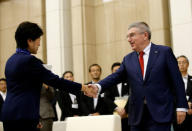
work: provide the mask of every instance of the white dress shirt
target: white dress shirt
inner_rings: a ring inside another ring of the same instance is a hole
[[[6,93],[7,95],[6,91],[4,94],[1,90],[0,92],[0,96],[1,95],[4,101],[5,101],[6,97]]]
[[[69,95],[71,99],[72,103],[71,107],[74,109],[78,109],[78,105],[77,101],[76,96],[70,93],[69,94]]]
[[[69,93],[71,100],[73,104],[77,102],[74,100],[76,100],[76,96],[70,93]]]
[[[94,108],[95,110],[98,103],[98,96],[95,98],[93,98],[94,106]],[[96,84],[93,80],[92,83],[92,84]]]
[[[185,93],[187,91],[187,87],[188,79],[188,73],[187,75],[182,77],[184,82],[185,88]],[[186,95],[186,99],[189,100],[189,96]]]
[[[187,75],[182,77],[184,82],[185,88],[185,92],[187,90],[187,86],[188,78],[188,73]]]
[[[122,97],[122,83],[118,83],[120,84],[117,84],[118,94],[119,92],[119,97]]]

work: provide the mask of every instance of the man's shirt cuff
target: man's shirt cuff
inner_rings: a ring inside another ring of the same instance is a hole
[[[98,93],[102,92],[101,91],[101,85],[99,84],[95,84],[98,88]]]
[[[188,109],[184,108],[176,108],[176,111],[188,112]]]

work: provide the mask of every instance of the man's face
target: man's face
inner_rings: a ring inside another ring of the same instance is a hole
[[[5,92],[6,92],[7,86],[6,81],[2,80],[0,82],[0,91]]]
[[[29,39],[28,41],[27,39],[28,44],[28,48],[29,52],[31,52],[33,54],[37,54],[38,49],[40,45],[40,38],[38,38],[35,40],[34,41]]]
[[[143,50],[145,40],[149,39],[146,37],[149,35],[145,35],[148,33],[144,32],[142,32],[138,29],[140,28],[132,27],[134,28],[129,29],[127,33],[127,39],[131,46],[132,50],[137,51],[135,52],[139,52]]]
[[[119,66],[115,66],[114,68],[113,66],[112,73],[114,73],[121,67]]]
[[[71,80],[69,81],[74,81],[74,78],[72,74],[71,73],[67,73],[64,75],[64,79]]]
[[[181,57],[177,59],[180,72],[187,72],[188,68],[189,65],[187,61],[184,57]]]
[[[101,71],[99,67],[97,66],[92,66],[90,70],[90,74],[92,79],[100,79],[101,73]]]

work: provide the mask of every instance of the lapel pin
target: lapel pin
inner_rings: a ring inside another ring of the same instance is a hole
[[[155,51],[153,52],[157,54],[158,52],[159,51]]]

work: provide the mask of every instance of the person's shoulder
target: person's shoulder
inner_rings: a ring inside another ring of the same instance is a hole
[[[30,61],[31,58],[32,60],[32,56],[30,55],[28,55],[20,53],[13,53],[15,54],[11,55],[7,61],[7,64],[11,64],[19,62],[20,63],[26,63]]]
[[[20,59],[24,60],[29,59],[37,59],[35,56],[22,53],[15,53],[8,59]]]
[[[26,55],[26,59],[29,59],[30,62],[33,62],[43,64],[43,62],[38,58],[32,55],[28,55],[27,57]]]
[[[161,50],[171,50],[171,48],[169,46],[156,44],[152,43],[151,46],[151,48],[157,48]]]
[[[133,51],[124,56],[123,61],[130,58],[134,56],[137,52]]]
[[[7,63],[13,59],[14,59],[15,56],[16,58],[16,53],[13,54],[8,58]]]

